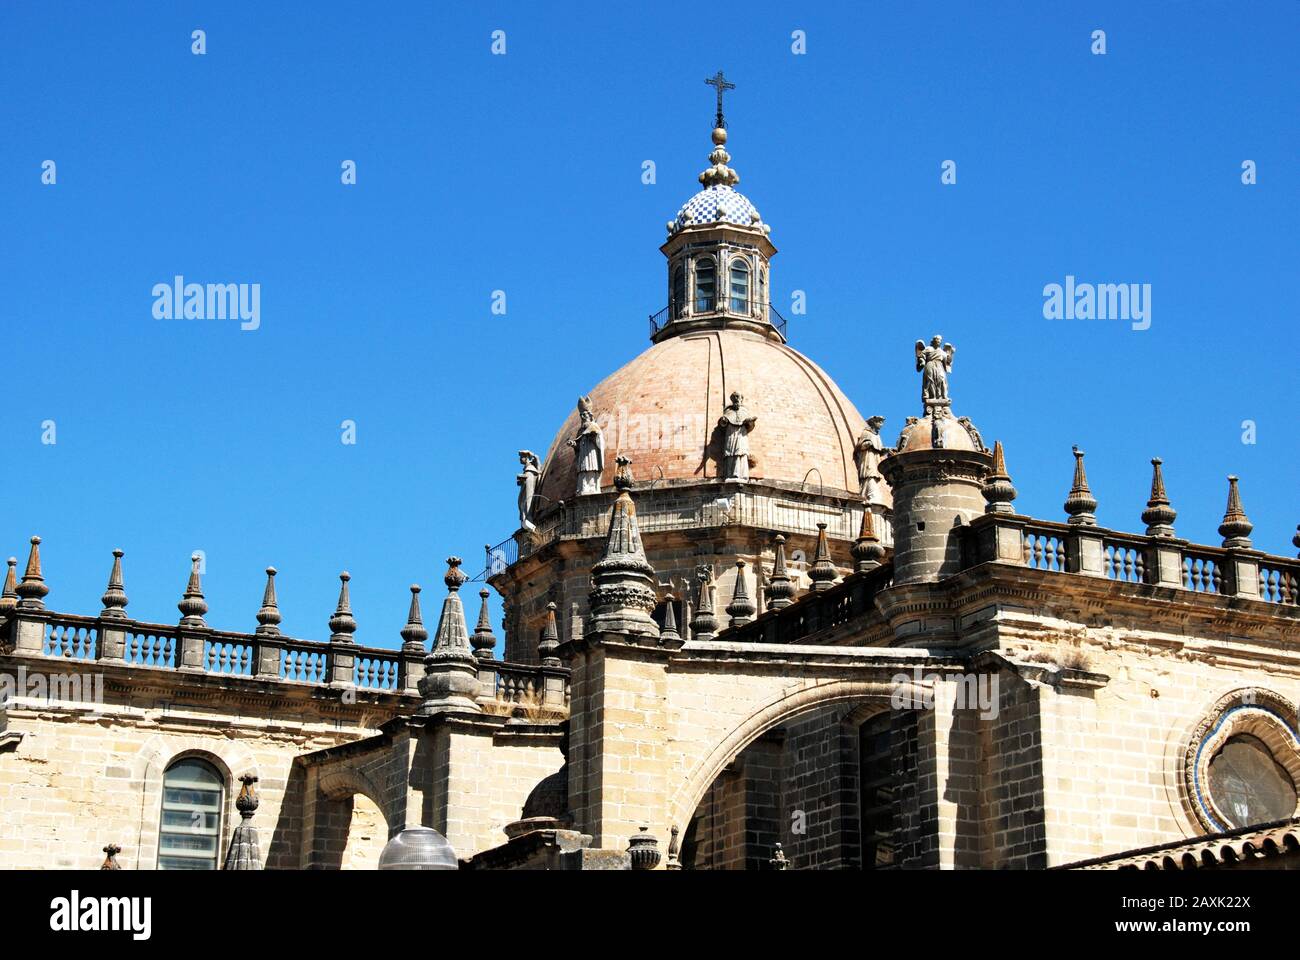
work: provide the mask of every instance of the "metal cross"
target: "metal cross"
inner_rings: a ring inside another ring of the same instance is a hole
[[[725,122],[723,116],[723,95],[725,90],[735,90],[735,84],[727,81],[720,69],[715,76],[704,81],[708,85],[715,87],[717,96],[717,112],[715,125],[719,127],[725,127]]]

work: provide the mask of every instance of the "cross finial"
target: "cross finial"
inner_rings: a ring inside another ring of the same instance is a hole
[[[724,76],[723,71],[719,70],[714,77],[705,80],[706,84],[714,87],[716,91],[717,102],[715,126],[726,129],[723,111],[723,96],[725,91],[735,89],[735,84],[726,80]]]

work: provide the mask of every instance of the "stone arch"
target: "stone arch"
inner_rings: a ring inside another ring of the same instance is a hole
[[[687,776],[669,802],[669,825],[683,825],[688,822],[710,786],[738,754],[769,730],[805,714],[831,704],[851,700],[866,701],[853,713],[859,716],[859,723],[890,706],[891,698],[898,696],[919,698],[924,694],[913,682],[839,680],[798,689],[758,708],[732,729],[725,732],[712,748]]]
[[[336,801],[345,800],[356,794],[362,794],[388,816],[385,806],[384,794],[365,772],[351,768],[341,767],[322,772],[319,779],[319,789],[328,799]]]
[[[173,736],[159,733],[151,736],[138,748],[129,766],[134,781],[142,786],[139,830],[136,840],[135,862],[137,869],[156,869],[162,801],[162,784],[166,769],[178,760],[195,756],[214,765],[225,782],[226,801],[223,805],[221,835],[223,844],[229,836],[234,816],[234,802],[238,792],[238,777],[246,772],[260,777],[255,757],[243,743],[230,739],[216,739],[193,736]]]
[[[307,789],[310,798],[303,826],[304,866],[317,869],[377,869],[379,854],[394,828],[400,828],[404,811],[401,804],[404,799],[381,787],[372,775],[373,771],[358,767],[346,760],[320,768],[310,780]]]

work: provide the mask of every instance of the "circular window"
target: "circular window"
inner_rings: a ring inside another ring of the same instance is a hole
[[[1209,763],[1209,789],[1215,804],[1232,822],[1230,826],[1239,827],[1289,818],[1295,813],[1298,797],[1296,787],[1288,773],[1275,759],[1265,744],[1255,736],[1239,734],[1230,738]]]
[[[1295,705],[1273,692],[1257,688],[1245,688],[1223,696],[1193,730],[1184,755],[1185,800],[1191,814],[1207,832],[1218,832],[1295,817],[1300,813],[1300,738]]]

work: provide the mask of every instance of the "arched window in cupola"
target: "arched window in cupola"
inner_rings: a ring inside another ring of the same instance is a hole
[[[696,261],[695,270],[695,312],[709,312],[715,309],[716,289],[717,283],[716,266],[713,260],[709,258],[701,258]]]
[[[750,268],[747,260],[740,258],[732,259],[730,270],[730,309],[732,313],[748,314],[750,310]]]
[[[686,277],[685,266],[678,262],[673,271],[671,290],[670,316],[675,319],[683,315],[686,304]]]

